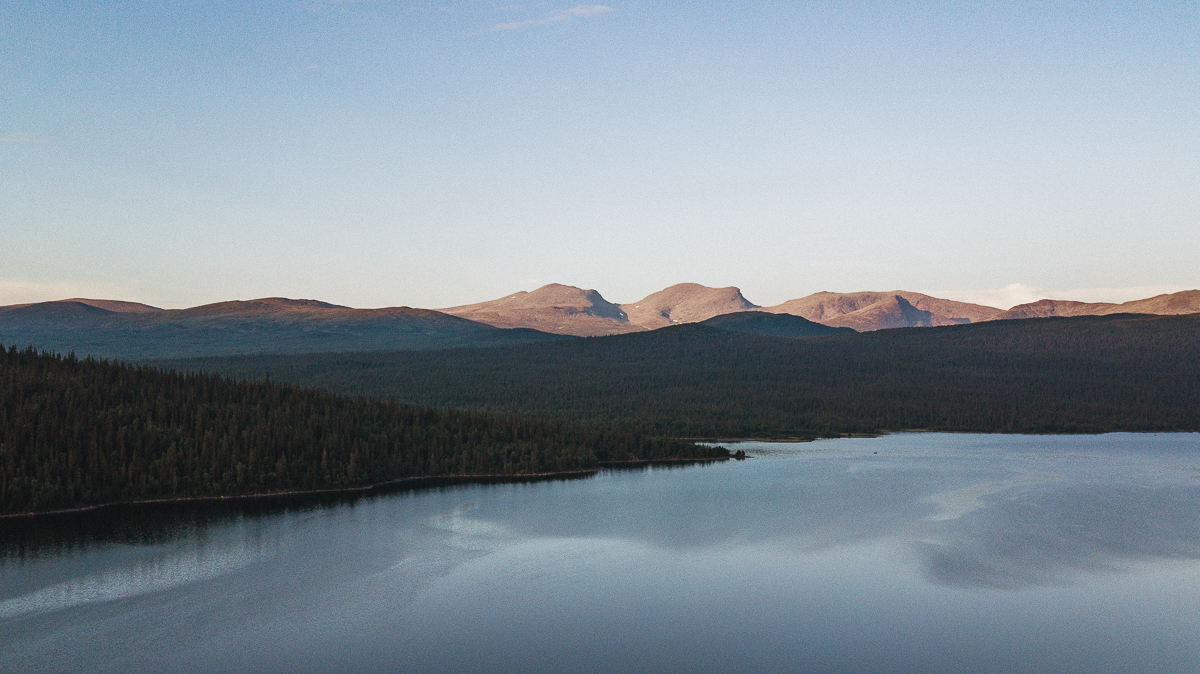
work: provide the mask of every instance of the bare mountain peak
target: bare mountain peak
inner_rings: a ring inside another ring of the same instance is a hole
[[[886,328],[948,325],[993,320],[1005,313],[998,308],[937,298],[910,291],[896,290],[892,291],[873,291],[850,293],[820,292],[764,309],[774,313],[789,313],[831,326],[851,327],[861,332]]]
[[[737,287],[713,288],[693,283],[680,283],[657,292],[635,303],[616,305],[604,299],[598,291],[560,284],[550,284],[532,291],[514,293],[496,300],[448,308],[445,312],[500,327],[529,327],[556,333],[589,336],[624,333],[657,328],[679,323],[699,322],[718,315],[758,308],[744,298]]]
[[[759,307],[747,300],[736,287],[713,288],[694,283],[679,283],[647,296],[638,302],[620,305],[632,323],[647,329],[654,329],[674,324],[700,322],[719,315],[740,312]]]
[[[575,306],[586,307],[615,307],[616,305],[605,300],[598,291],[560,284],[548,284],[530,292],[519,294],[524,302],[541,305]]]
[[[521,291],[495,300],[443,309],[444,312],[497,327],[511,328],[515,327],[530,328],[552,333],[585,336],[616,334],[640,330],[637,326],[630,325],[625,312],[618,306],[606,300],[595,290],[554,283],[527,292]]]

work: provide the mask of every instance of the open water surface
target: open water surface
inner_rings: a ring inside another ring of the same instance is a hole
[[[128,507],[20,524],[0,520],[0,672],[1023,672],[1200,672],[1200,435],[1008,436],[901,434],[878,438],[791,444],[740,443],[752,460],[689,467],[606,472],[585,480],[457,487],[305,504]]]

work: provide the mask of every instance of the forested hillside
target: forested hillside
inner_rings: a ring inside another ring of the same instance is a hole
[[[568,425],[512,416],[413,407],[371,398],[356,398],[271,382],[237,382],[210,375],[167,373],[150,368],[0,348],[0,514],[77,507],[117,501],[359,487],[404,477],[458,474],[510,474],[586,469],[604,460],[716,455],[724,450],[595,426]]]
[[[174,367],[208,369],[251,379],[269,371],[275,378],[347,392],[389,397],[417,404],[518,412],[619,425],[653,434],[693,437],[793,436],[906,429],[1000,432],[1070,432],[1200,430],[1200,316],[1123,316],[1023,320],[794,339],[719,330],[700,325],[686,325],[645,333],[532,345],[422,352],[216,359],[176,361]]]

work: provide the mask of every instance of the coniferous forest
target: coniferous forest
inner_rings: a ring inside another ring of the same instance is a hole
[[[266,381],[235,381],[209,374],[178,374],[145,367],[0,347],[0,513],[43,511],[133,500],[235,495],[361,487],[406,477],[557,472],[594,468],[600,461],[725,455],[725,450],[682,441],[651,438],[634,431],[559,423],[504,414],[432,409]]]
[[[1200,431],[1200,316],[1114,316],[1012,321],[792,339],[687,325],[638,334],[524,345],[427,351],[211,358],[138,365],[56,356],[27,349],[0,349],[0,513],[43,511],[120,501],[356,488],[408,477],[545,473],[589,469],[607,460],[718,456],[726,450],[668,438],[801,437],[916,429],[991,432]]]

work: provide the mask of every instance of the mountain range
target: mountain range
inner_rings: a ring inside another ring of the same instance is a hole
[[[491,301],[441,309],[445,313],[505,328],[524,327],[553,333],[580,336],[612,335],[651,330],[676,324],[702,322],[717,316],[754,310],[796,316],[831,327],[850,328],[860,332],[893,328],[942,326],[1024,318],[1135,313],[1167,315],[1200,313],[1200,290],[1192,290],[1119,304],[1045,300],[1004,309],[939,298],[905,290],[845,293],[820,292],[772,306],[760,307],[747,300],[737,287],[713,288],[691,283],[674,285],[630,304],[614,304],[604,299],[597,291],[554,283],[530,292],[521,292]]]
[[[688,283],[673,285],[630,304],[609,303],[597,290],[554,284],[489,301],[437,310],[408,308],[358,309],[317,301],[279,298],[224,302],[172,311],[134,302],[82,298],[0,307],[0,344],[33,345],[42,349],[132,360],[265,353],[283,354],[426,349],[507,344],[642,332],[685,323],[705,323],[721,329],[784,336],[812,336],[852,330],[862,332],[893,328],[945,326],[998,320],[1131,313],[1170,315],[1200,313],[1200,289],[1117,304],[1043,300],[1005,310],[906,291],[841,293],[821,292],[765,308],[748,301],[736,287],[714,288]]]

